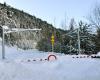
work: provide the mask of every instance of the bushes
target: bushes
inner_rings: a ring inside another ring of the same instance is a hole
[[[46,51],[51,51],[51,47],[50,42],[49,43],[47,39],[41,39],[37,44],[37,48],[38,50],[48,52]]]
[[[41,39],[37,44],[37,48],[38,50],[48,52],[48,51],[51,52],[52,50],[52,46],[50,41],[46,39]],[[56,42],[54,45],[54,52],[61,52],[61,46],[60,42]]]

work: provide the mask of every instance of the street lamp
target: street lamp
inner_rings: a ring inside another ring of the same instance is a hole
[[[77,33],[78,37],[78,53],[80,54],[81,53],[80,50],[80,28],[78,28],[78,35]]]
[[[6,26],[2,26],[2,59],[5,59],[5,34],[10,33],[16,32],[27,31],[40,31],[42,29],[33,28],[35,29],[28,29],[16,28],[12,28],[11,30]]]
[[[80,33],[80,28],[78,28],[76,29],[71,31],[64,35],[67,35],[71,37],[72,38],[74,37],[70,35],[73,33],[76,32],[77,34],[78,47],[78,54],[82,53],[81,52],[80,43],[80,36],[81,38]],[[71,43],[71,39],[70,42],[70,53],[71,51],[71,47],[72,47]]]
[[[1,26],[2,28],[2,59],[5,59],[5,34],[15,32],[28,31],[40,31],[42,29],[36,29],[38,28],[32,29],[27,29],[15,28],[9,29],[8,26]],[[13,22],[16,27],[20,25],[16,24],[15,20],[12,19],[7,16],[7,14],[2,11],[1,12],[3,15],[4,22],[6,18],[7,19],[11,22]],[[11,18],[13,14],[13,11],[10,15]],[[7,9],[4,10],[7,11]]]

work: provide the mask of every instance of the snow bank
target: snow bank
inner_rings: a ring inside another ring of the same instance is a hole
[[[0,41],[1,43],[2,39],[0,36]]]
[[[59,59],[55,61],[49,61],[51,62],[46,61],[42,61],[41,63],[41,61],[35,62],[34,61],[30,62],[17,62],[8,60],[2,61],[0,61],[0,80],[100,80],[100,70],[99,65],[100,67],[100,61],[98,60],[88,58],[90,59],[78,59],[68,58],[65,56],[61,56],[63,57],[59,57]]]
[[[53,61],[32,61],[28,62],[27,60],[29,59],[40,58],[47,58],[48,54],[49,53],[41,52],[37,51],[39,50],[29,50],[25,51],[20,49],[15,48],[17,47],[10,48],[6,46],[6,60],[0,60],[0,80],[100,80],[100,59],[84,58],[72,58],[73,56],[75,57],[76,55],[59,55],[57,53],[57,60]],[[1,52],[1,45],[0,47],[0,54]],[[78,56],[80,56],[81,55],[77,55]],[[21,61],[22,59],[23,61],[23,62]]]
[[[100,56],[100,52],[99,53],[98,51],[97,56]]]

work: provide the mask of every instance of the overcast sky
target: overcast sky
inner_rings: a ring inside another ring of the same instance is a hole
[[[10,5],[18,9],[23,10],[23,11],[31,14],[36,16],[37,17],[42,19],[43,20],[48,21],[46,22],[53,24],[54,26],[54,21],[55,19],[55,23],[56,27],[60,27],[62,22],[64,22],[65,18],[65,14],[66,16],[66,18],[67,26],[71,18],[74,18],[76,21],[77,22],[81,20],[87,21],[86,20],[86,18],[91,11],[93,7],[95,4],[100,2],[100,0],[0,0],[1,3],[5,2]]]

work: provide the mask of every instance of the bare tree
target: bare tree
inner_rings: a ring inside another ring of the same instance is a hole
[[[70,30],[74,30],[74,28],[76,24],[74,19],[73,17],[70,21],[69,28]]]
[[[66,18],[66,13],[65,11],[64,20],[62,20],[60,25],[62,26],[60,27],[64,30],[67,30],[67,18],[66,20],[67,16]]]
[[[96,4],[92,12],[89,17],[89,20],[93,26],[94,26],[98,29],[100,29],[100,4]]]
[[[90,16],[89,19],[91,23],[96,29],[97,33],[93,39],[94,43],[95,41],[96,48],[96,52],[100,51],[100,4],[96,4],[93,10],[93,11]]]

